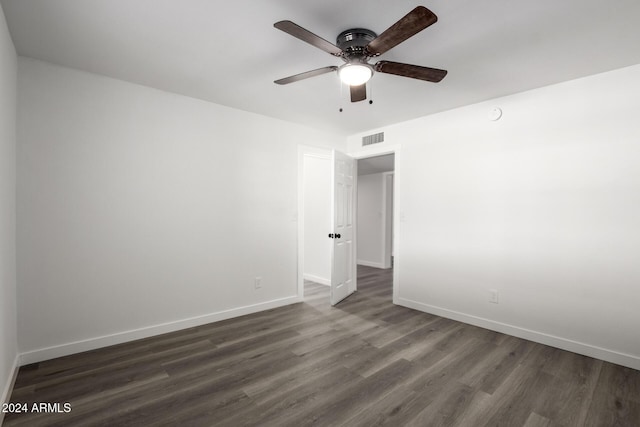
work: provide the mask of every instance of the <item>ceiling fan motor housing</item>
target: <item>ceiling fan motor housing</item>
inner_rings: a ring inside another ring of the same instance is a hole
[[[369,55],[365,49],[368,44],[377,37],[376,33],[370,30],[361,28],[354,29],[349,29],[342,32],[337,36],[336,46],[342,50],[344,59],[348,62],[357,61],[361,61],[365,62]]]

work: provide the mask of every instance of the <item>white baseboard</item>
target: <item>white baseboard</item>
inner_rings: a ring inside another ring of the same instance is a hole
[[[8,380],[7,384],[6,384],[1,396],[0,404],[5,403],[9,403],[9,401],[17,376],[20,365],[20,355],[16,355],[11,371],[11,375]],[[4,412],[0,411],[0,426],[2,425],[4,418]]]
[[[303,300],[297,296],[284,298],[209,314],[152,326],[74,342],[27,352],[20,355],[20,361],[22,365],[33,363],[108,346],[176,331],[258,312],[296,303]]]
[[[309,274],[303,274],[303,279],[306,280],[312,281],[323,285],[330,286],[331,284],[329,279],[324,278],[317,276]]]
[[[393,303],[403,306],[447,318],[503,333],[528,340],[602,360],[635,369],[640,371],[640,357],[611,350],[528,329],[515,326],[434,306],[402,298],[397,298]]]
[[[385,267],[383,263],[369,261],[363,260],[357,260],[357,264],[360,265],[371,267],[375,268],[384,269]]]

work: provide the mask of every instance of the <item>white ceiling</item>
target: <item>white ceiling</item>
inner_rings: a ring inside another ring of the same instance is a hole
[[[348,102],[348,89],[342,93],[337,75],[332,73],[284,86],[274,85],[273,80],[328,65],[340,65],[341,61],[272,27],[274,22],[287,18],[332,42],[340,31],[361,26],[380,33],[417,5],[414,1],[350,0],[255,0],[233,1],[195,0],[1,0],[18,54],[125,80],[346,135],[501,96],[640,63],[640,0],[484,0],[431,0],[421,2],[440,18],[437,23],[380,57],[384,59],[446,69],[450,74],[439,84],[377,73],[371,82],[374,104]]]
[[[394,171],[395,154],[388,154],[374,157],[359,159],[358,162],[358,176],[365,175]]]

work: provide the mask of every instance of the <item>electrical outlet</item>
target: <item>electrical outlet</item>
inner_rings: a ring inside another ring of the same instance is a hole
[[[490,289],[489,292],[489,302],[491,303],[498,304],[499,299],[499,295],[498,290],[494,289]]]
[[[262,287],[262,283],[261,282],[262,278],[260,277],[255,277],[254,282],[254,288],[256,289],[260,289]]]

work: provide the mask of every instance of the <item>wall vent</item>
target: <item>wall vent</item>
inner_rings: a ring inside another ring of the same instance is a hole
[[[384,141],[384,132],[373,134],[362,137],[362,146],[365,146],[380,143]]]

